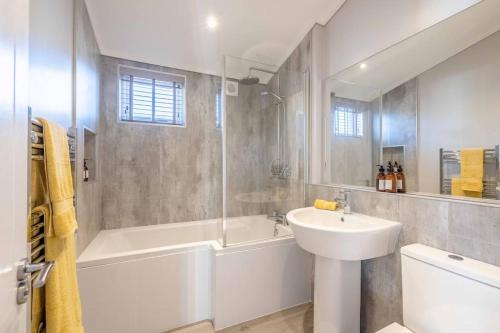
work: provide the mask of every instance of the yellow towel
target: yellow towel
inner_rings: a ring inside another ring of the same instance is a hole
[[[55,264],[49,277],[45,288],[46,296],[46,333],[83,333],[84,331],[81,319],[81,307],[76,272],[76,263],[74,233],[77,227],[73,202],[73,188],[67,136],[65,129],[44,119],[39,119],[43,125],[43,130],[47,179],[52,216],[46,231],[46,260],[53,260]]]
[[[462,188],[462,185],[461,178],[452,178],[451,194],[454,196],[465,196],[465,194]]]
[[[327,210],[332,210],[332,211],[336,210],[337,206],[337,203],[335,202],[318,199],[316,199],[314,203],[314,207],[318,209]]]
[[[461,165],[461,186],[466,196],[481,197],[483,190],[484,166],[484,150],[479,148],[475,149],[462,149],[460,153]]]

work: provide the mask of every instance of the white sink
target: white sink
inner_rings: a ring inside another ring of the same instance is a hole
[[[360,333],[361,260],[369,259],[386,255],[394,252],[401,227],[401,223],[354,213],[350,214],[334,211],[319,210],[312,207],[308,207],[289,211],[287,217],[298,243],[301,247],[315,255],[314,323],[314,333]]]
[[[291,225],[298,243],[304,249],[312,253],[323,257],[341,260],[363,260],[383,256],[394,252],[395,247],[401,227],[400,223],[359,214],[344,214],[338,211],[319,210],[313,207],[308,207],[291,211],[287,214],[287,218]]]

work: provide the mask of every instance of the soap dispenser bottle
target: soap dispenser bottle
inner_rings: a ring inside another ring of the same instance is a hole
[[[385,179],[385,190],[386,192],[395,193],[397,192],[397,180],[396,176],[394,172],[394,168],[391,162],[389,162],[387,168],[387,173]]]
[[[400,193],[406,193],[406,181],[402,166],[400,165],[398,166],[397,179],[397,192]]]
[[[377,165],[379,168],[379,172],[376,179],[376,190],[380,192],[385,192],[385,177],[386,177],[385,173],[385,169],[383,165]]]
[[[88,182],[89,180],[89,169],[87,165],[87,159],[84,159],[83,176],[83,180],[84,182]]]

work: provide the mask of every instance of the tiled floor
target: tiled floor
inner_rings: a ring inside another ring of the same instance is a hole
[[[240,332],[251,333],[313,333],[313,309],[312,304],[306,304],[273,314],[245,323],[216,332],[219,333],[236,333]],[[216,333],[209,322],[204,322],[197,325],[174,331],[170,333]]]

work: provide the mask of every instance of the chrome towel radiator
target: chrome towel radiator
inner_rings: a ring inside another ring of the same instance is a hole
[[[47,221],[47,217],[43,211],[32,204],[31,198],[32,184],[31,185],[33,163],[43,163],[45,160],[45,150],[42,123],[35,119],[30,119],[28,134],[28,149],[30,162],[28,172],[28,186],[30,214],[28,229],[28,241],[29,257],[25,259],[23,263],[18,266],[17,277],[18,281],[17,298],[18,303],[26,303],[30,298],[32,288],[42,288],[45,284],[52,268],[55,262],[50,261],[46,261],[45,252],[45,242]],[[76,146],[76,140],[75,129],[68,131],[68,142],[73,178],[75,174]],[[43,320],[38,331],[43,333],[45,330]]]
[[[483,186],[484,184],[483,198],[490,199],[500,199],[497,188],[500,181],[500,145],[496,145],[494,148],[488,149],[484,149],[484,173]],[[452,178],[460,176],[460,168],[461,164],[460,159],[460,150],[448,150],[441,148],[440,151],[440,190],[441,194],[451,195]]]

